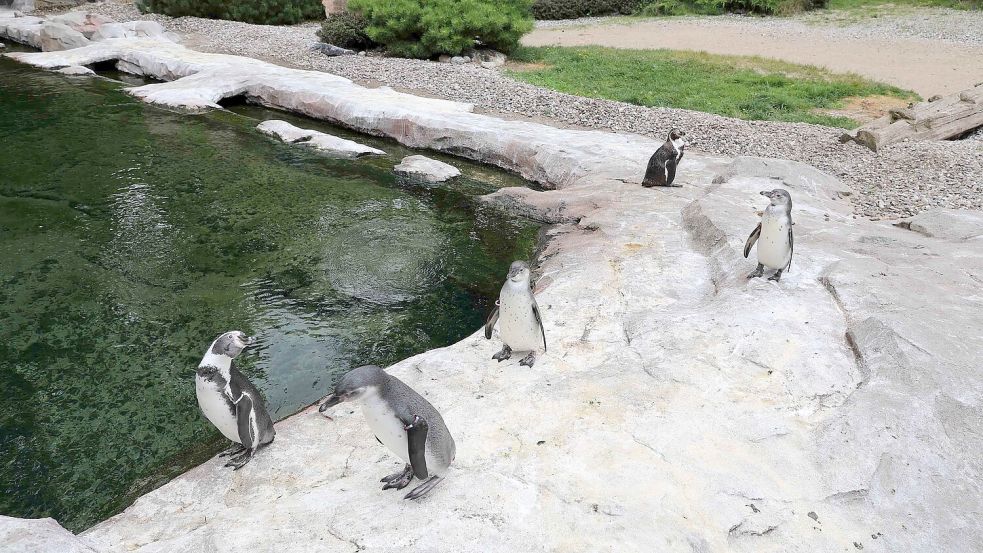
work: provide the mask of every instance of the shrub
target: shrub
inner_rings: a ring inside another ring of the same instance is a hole
[[[543,20],[572,19],[591,16],[619,14],[626,15],[636,13],[642,4],[643,0],[536,0],[533,6],[533,13],[536,19]]]
[[[233,20],[258,24],[294,24],[305,20],[323,18],[325,9],[319,0],[138,0],[137,7],[143,12],[158,13],[175,17],[192,16],[215,19]]]
[[[362,50],[369,48],[375,45],[365,32],[368,22],[362,15],[346,11],[332,15],[322,23],[321,28],[318,32],[318,36],[322,42],[349,49]]]
[[[431,58],[440,54],[457,55],[476,47],[487,47],[507,53],[516,47],[521,36],[532,29],[533,23],[530,13],[530,0],[350,0],[348,9],[362,14],[369,23],[364,32],[374,41],[384,46],[393,55],[417,58]]]

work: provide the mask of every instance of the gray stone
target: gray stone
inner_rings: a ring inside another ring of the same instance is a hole
[[[429,183],[437,183],[449,180],[460,175],[460,170],[449,164],[420,155],[413,155],[402,158],[401,163],[394,167],[394,171],[399,175],[404,177]]]
[[[501,66],[505,64],[507,60],[506,55],[497,51],[488,49],[476,50],[472,60],[480,63],[484,67],[492,68]]]
[[[0,542],[4,551],[30,553],[96,553],[93,549],[60,525],[53,518],[33,519],[20,519],[0,515]]]
[[[334,45],[319,42],[312,45],[312,50],[319,52],[327,56],[332,57],[343,55],[355,55],[354,51],[339,47]]]
[[[45,52],[67,50],[77,48],[88,45],[90,41],[80,32],[73,29],[67,25],[59,23],[47,22],[42,25],[40,32],[41,49]]]
[[[921,213],[902,223],[906,227],[915,232],[931,237],[956,241],[963,241],[983,238],[983,216],[980,212],[967,210],[936,209]]]
[[[470,61],[469,58],[461,56],[454,56],[450,58],[450,63],[458,65],[467,63]]]
[[[9,9],[13,10],[16,12],[21,12],[21,16],[23,16],[23,12],[30,12],[35,10],[35,0],[12,0],[11,4],[9,5]]]
[[[315,149],[319,152],[331,157],[352,159],[367,155],[385,155],[383,151],[345,139],[317,131],[299,128],[285,121],[279,120],[268,120],[258,124],[257,129],[266,134],[275,136],[288,143],[302,145]]]

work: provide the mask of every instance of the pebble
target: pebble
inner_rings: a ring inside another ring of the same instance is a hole
[[[310,49],[319,25],[313,22],[292,26],[267,26],[189,17],[172,18],[155,14],[140,14],[130,1],[110,0],[86,5],[84,9],[122,21],[142,19],[158,21],[169,30],[189,37],[197,49],[242,55],[333,73],[363,83],[376,83],[468,103],[484,111],[516,115],[568,126],[634,133],[660,139],[674,126],[685,129],[693,150],[719,156],[756,156],[788,159],[807,163],[838,177],[857,192],[850,197],[857,215],[888,220],[907,217],[937,207],[983,210],[983,132],[977,132],[972,139],[953,141],[911,142],[891,145],[876,153],[854,143],[839,144],[840,129],[802,123],[747,121],[683,109],[642,107],[613,101],[577,97],[515,81],[504,73],[469,63],[455,64],[361,55],[329,58]],[[946,25],[940,36],[983,40],[983,13],[934,9],[940,16],[927,19],[925,25]],[[929,33],[918,18],[887,23],[879,18],[869,32]],[[707,26],[734,20],[767,26],[801,24],[801,17],[790,19],[723,16],[711,19]],[[969,24],[953,21],[965,17]]]

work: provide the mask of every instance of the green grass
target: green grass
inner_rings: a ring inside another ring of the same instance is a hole
[[[594,47],[523,47],[514,53],[512,60],[532,64],[510,70],[510,74],[517,79],[570,94],[621,101],[643,106],[682,108],[751,120],[769,120],[813,123],[842,128],[854,128],[859,124],[850,118],[823,114],[816,111],[840,107],[844,98],[883,95],[915,99],[914,93],[853,75],[833,74],[819,68],[754,57],[723,56],[692,52],[678,52],[666,50],[631,50]]]

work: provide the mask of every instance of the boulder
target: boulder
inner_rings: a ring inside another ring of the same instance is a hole
[[[35,10],[35,0],[12,0],[12,3],[10,4],[9,9],[19,12],[23,15],[22,11],[23,12],[30,12]]]
[[[0,542],[3,546],[3,551],[20,552],[33,552],[42,553],[46,552],[69,553],[96,553],[93,549],[60,525],[53,518],[33,519],[21,519],[0,515]]]
[[[352,159],[367,155],[385,155],[383,151],[345,139],[314,130],[303,129],[281,120],[267,120],[257,126],[257,129],[266,134],[278,137],[283,141],[292,144],[296,144],[312,148],[330,157]]]
[[[460,170],[449,164],[420,155],[411,155],[403,158],[400,164],[397,165],[393,168],[397,175],[414,180],[419,180],[428,183],[436,183],[443,182],[460,175]]]
[[[44,51],[56,51],[67,50],[86,46],[90,41],[80,32],[73,29],[67,25],[60,23],[47,22],[42,25],[40,33],[41,49]]]
[[[120,23],[107,23],[100,26],[91,36],[91,41],[99,41],[108,39],[123,38],[127,38],[127,29]]]
[[[64,24],[81,33],[87,38],[91,39],[93,35],[101,26],[109,23],[113,23],[113,20],[105,16],[99,14],[79,12],[70,12],[65,14],[49,17],[48,21]]]
[[[903,222],[901,226],[915,232],[931,237],[954,241],[962,241],[983,239],[983,213],[967,210],[941,209],[934,209],[922,213]]]

